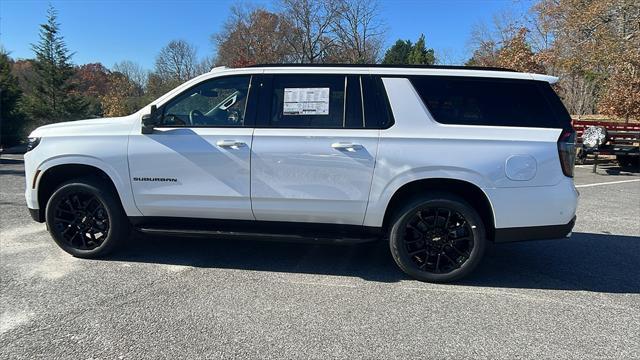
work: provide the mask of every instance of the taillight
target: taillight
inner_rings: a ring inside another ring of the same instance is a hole
[[[574,173],[574,167],[576,155],[576,145],[575,147],[576,134],[573,130],[563,130],[559,138],[557,143],[560,163],[563,171],[564,175],[569,177],[573,177]]]

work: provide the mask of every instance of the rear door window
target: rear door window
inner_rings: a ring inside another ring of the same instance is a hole
[[[543,93],[543,86],[549,84],[531,80],[433,76],[412,77],[411,81],[431,114],[436,121],[445,124],[478,125],[524,127],[549,128],[562,128],[566,126],[553,108],[547,94]]]
[[[273,77],[270,127],[287,128],[345,128],[346,88],[346,77],[342,75],[277,75]]]

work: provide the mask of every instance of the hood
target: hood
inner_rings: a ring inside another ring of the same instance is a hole
[[[135,121],[135,116],[131,115],[124,117],[100,118],[94,119],[82,120],[63,122],[46,125],[39,127],[32,132],[28,137],[59,136],[64,136],[83,135],[101,133],[111,133],[129,130]]]

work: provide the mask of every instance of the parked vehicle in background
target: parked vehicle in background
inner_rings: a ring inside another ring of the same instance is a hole
[[[557,78],[498,69],[457,67],[313,66],[273,65],[237,69],[217,68],[182,85],[131,116],[64,123],[40,127],[30,135],[30,151],[25,155],[27,204],[35,221],[46,222],[53,238],[61,248],[77,257],[101,257],[125,241],[131,227],[144,233],[196,236],[246,235],[285,239],[312,239],[344,242],[379,238],[388,239],[393,258],[404,272],[420,280],[443,282],[458,279],[470,273],[481,260],[486,243],[568,237],[574,225],[578,194],[572,181],[576,138],[568,113],[550,86]]]
[[[626,123],[603,120],[587,119],[574,118],[573,121],[573,127],[577,130],[578,152],[576,162],[582,165],[589,155],[615,155],[616,159],[621,167],[636,167],[640,166],[640,123]]]

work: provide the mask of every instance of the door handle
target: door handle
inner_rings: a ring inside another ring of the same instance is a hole
[[[363,148],[364,147],[360,144],[353,143],[349,142],[336,142],[331,145],[332,148],[340,150],[355,151]]]
[[[217,146],[222,147],[242,147],[246,145],[244,142],[233,140],[218,140],[216,143]]]

